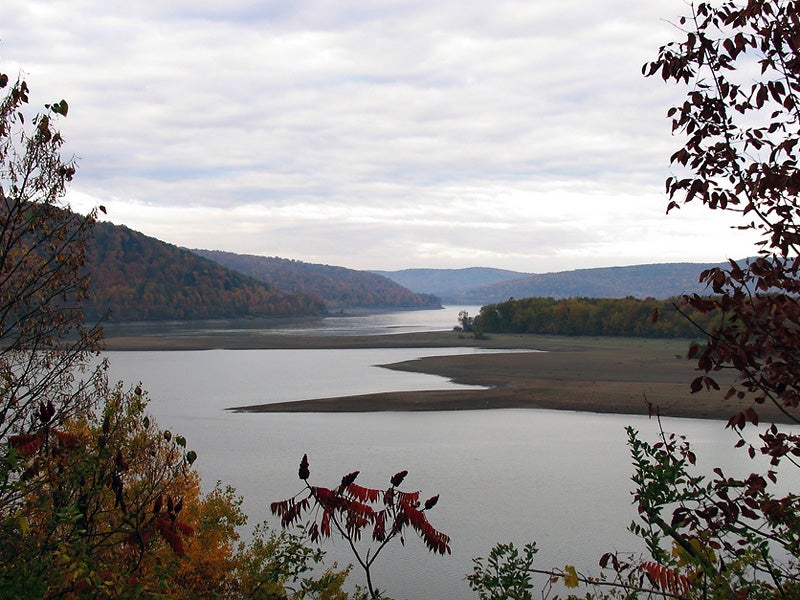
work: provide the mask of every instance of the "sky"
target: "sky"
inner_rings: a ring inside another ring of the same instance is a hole
[[[0,71],[27,79],[34,107],[66,98],[70,114],[58,124],[66,139],[65,156],[77,159],[79,169],[66,200],[81,213],[103,204],[109,220],[179,246],[271,256],[370,270],[485,266],[538,273],[607,266],[668,262],[718,262],[754,254],[753,235],[732,229],[736,218],[693,205],[666,214],[665,178],[670,175],[669,157],[682,142],[671,134],[666,112],[687,90],[641,74],[642,64],[655,58],[659,47],[680,35],[673,23],[688,9],[684,0],[492,0],[288,0],[136,0],[5,0],[0,7]]]

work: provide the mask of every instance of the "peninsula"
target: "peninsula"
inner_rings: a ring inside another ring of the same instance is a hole
[[[698,375],[693,362],[685,359],[689,341],[682,340],[600,337],[570,337],[527,335],[493,335],[481,340],[444,331],[406,334],[367,336],[295,336],[260,334],[229,334],[142,336],[111,336],[106,339],[107,350],[163,350],[333,348],[337,349],[402,347],[407,348],[478,347],[510,350],[506,352],[429,357],[383,366],[387,368],[439,375],[459,383],[480,386],[484,389],[462,390],[391,392],[229,408],[243,412],[344,412],[465,410],[510,408],[523,409],[550,409],[627,414],[647,414],[654,404],[664,416],[725,420],[748,405],[723,397],[731,375],[714,375],[723,390],[689,393],[689,383]],[[761,406],[758,413],[764,421],[785,422],[786,417],[774,406]]]

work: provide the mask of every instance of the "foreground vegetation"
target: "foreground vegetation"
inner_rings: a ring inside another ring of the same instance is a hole
[[[92,368],[102,340],[100,326],[85,323],[83,309],[90,287],[86,270],[88,246],[97,213],[81,217],[60,203],[76,168],[58,155],[63,141],[53,124],[69,112],[66,101],[57,101],[28,123],[24,117],[29,92],[26,83],[0,74],[0,88],[8,88],[0,106],[0,372],[0,598],[346,598],[342,588],[348,570],[315,569],[323,554],[306,547],[298,536],[257,527],[249,544],[239,542],[239,529],[246,524],[235,491],[221,485],[203,494],[193,464],[197,457],[182,436],[162,429],[146,414],[146,393],[137,386],[109,385],[105,363]]]
[[[400,490],[405,472],[394,474],[386,490],[359,487],[353,472],[331,487],[311,486],[308,460],[301,461],[297,476],[306,483],[305,495],[272,504],[285,526],[296,525],[309,511],[312,519],[298,536],[256,528],[251,544],[238,543],[238,529],[245,523],[235,491],[221,485],[203,495],[193,465],[197,457],[184,437],[158,427],[146,413],[146,394],[140,388],[109,385],[105,365],[90,367],[101,342],[100,328],[85,323],[87,241],[97,215],[72,214],[60,201],[76,167],[59,156],[62,140],[53,123],[69,111],[65,100],[46,105],[47,111],[26,122],[27,84],[0,74],[0,87],[8,88],[0,106],[0,163],[2,167],[0,253],[0,596],[19,598],[310,598],[380,597],[369,568],[384,545],[414,530],[432,552],[447,553],[451,539],[426,519],[438,499]],[[677,24],[685,38],[664,48],[645,73],[692,85],[685,102],[669,110],[674,130],[686,135],[685,145],[671,157],[680,175],[668,178],[669,210],[696,199],[714,210],[734,210],[747,216],[741,227],[761,233],[761,252],[755,260],[701,273],[714,296],[685,296],[677,306],[690,320],[694,311],[716,319],[699,325],[704,341],[688,350],[700,373],[689,384],[691,391],[720,388],[720,371],[733,371],[735,380],[724,385],[724,396],[745,403],[727,421],[742,451],[770,459],[768,470],[737,480],[717,468],[703,476],[694,471],[696,457],[687,439],[663,432],[658,443],[645,443],[636,431],[628,430],[637,518],[630,529],[647,543],[647,556],[602,555],[599,575],[579,573],[573,566],[541,569],[535,563],[536,545],[497,544],[484,559],[477,559],[468,584],[481,599],[532,598],[538,586],[546,596],[555,582],[588,598],[795,598],[800,596],[800,496],[778,490],[786,471],[800,466],[800,435],[773,425],[761,426],[762,405],[772,404],[794,423],[800,399],[800,272],[797,193],[800,188],[795,154],[800,138],[800,8],[793,1],[750,1],[743,8],[729,1],[715,7],[702,3]],[[350,569],[316,568],[323,555],[306,545],[337,534],[348,542],[370,534],[375,544],[367,556],[354,556],[366,575],[367,589],[349,594],[342,589]],[[761,78],[752,82],[752,63],[760,65]],[[759,427],[757,440],[742,432]]]

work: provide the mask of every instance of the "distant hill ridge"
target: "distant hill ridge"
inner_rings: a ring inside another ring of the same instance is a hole
[[[379,272],[417,291],[436,291],[444,303],[455,303],[479,305],[502,302],[510,298],[549,297],[557,299],[577,297],[610,298],[623,298],[627,297],[664,299],[687,293],[705,293],[705,287],[698,282],[700,273],[705,269],[728,264],[696,263],[663,263],[586,269],[540,274],[530,274],[478,267],[467,269],[413,269]],[[476,285],[469,284],[483,281]]]
[[[588,269],[538,274],[483,267],[456,269],[412,269],[370,272],[281,258],[237,254],[210,250],[186,250],[121,226],[100,222],[96,226],[88,247],[88,270],[92,280],[91,297],[84,305],[89,316],[99,316],[109,311],[114,321],[181,319],[204,319],[261,316],[291,316],[322,313],[331,309],[356,307],[395,309],[438,308],[442,299],[449,304],[484,305],[506,301],[510,298],[647,298],[664,299],[685,293],[707,293],[698,280],[701,271],[721,264],[701,263],[665,263]]]
[[[531,275],[527,273],[484,267],[469,267],[458,269],[408,269],[396,271],[371,271],[375,273],[387,277],[416,292],[432,294],[441,297],[451,297],[455,295],[466,293],[474,289]]]
[[[354,270],[342,267],[303,262],[284,258],[237,254],[229,252],[193,249],[191,252],[286,292],[310,294],[320,297],[329,309],[344,307],[411,309],[410,308],[439,308],[441,304],[439,298],[432,294],[414,292],[389,278],[371,272]]]
[[[84,311],[93,318],[109,314],[111,321],[169,320],[308,315],[324,312],[325,308],[321,300],[310,295],[284,292],[172,245],[122,226],[99,221],[94,227],[87,249],[87,270],[90,277],[90,297],[84,304]]]

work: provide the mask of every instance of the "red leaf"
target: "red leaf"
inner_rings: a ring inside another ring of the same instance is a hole
[[[401,504],[409,505],[413,505],[419,502],[420,491],[410,492],[404,492],[397,490],[398,500]]]
[[[194,535],[194,531],[193,527],[182,521],[176,520],[174,524],[177,530],[187,536],[191,536]]]
[[[331,534],[330,519],[330,512],[327,510],[325,510],[322,517],[320,524],[320,532],[322,536],[330,538]]]
[[[354,483],[347,486],[346,491],[349,496],[362,502],[377,502],[382,493],[381,490],[370,488],[366,488]]]
[[[42,447],[44,443],[44,438],[43,431],[35,434],[26,434],[10,436],[9,441],[10,445],[24,456],[29,457],[37,453]]]
[[[644,570],[651,582],[662,590],[674,594],[688,596],[691,585],[689,579],[684,575],[666,566],[653,562],[646,562],[641,565],[641,569]]]

